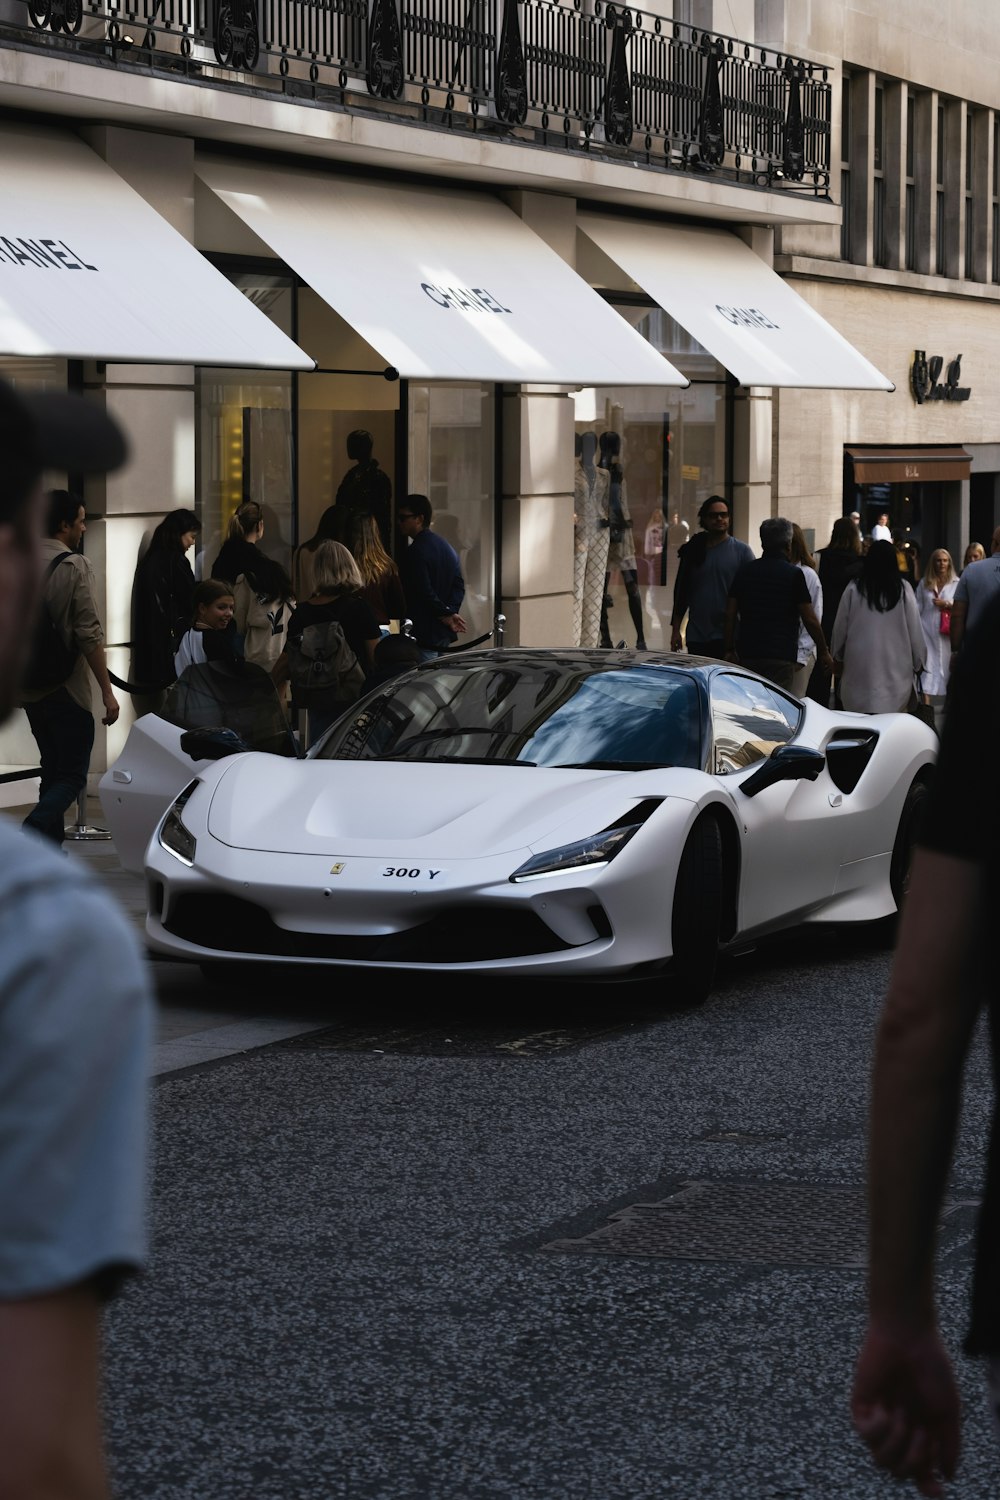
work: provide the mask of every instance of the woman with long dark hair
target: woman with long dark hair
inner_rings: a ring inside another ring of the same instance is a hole
[[[406,615],[406,606],[399,569],[383,546],[377,521],[372,513],[357,511],[351,514],[345,534],[346,544],[356,563],[363,582],[362,594],[371,606],[380,627],[388,628],[392,619],[402,622]]]
[[[863,551],[860,530],[851,516],[841,516],[834,522],[828,544],[816,553],[818,578],[822,591],[822,605],[821,624],[826,641],[830,642],[838,607],[847,584],[860,575]],[[826,707],[831,707],[831,690],[834,708],[843,708],[839,684],[818,662],[811,675],[808,688],[808,696]]]
[[[130,679],[140,691],[132,692],[133,704],[137,714],[156,711],[162,704],[164,692],[175,681],[174,654],[192,619],[195,576],[187,555],[201,530],[201,523],[191,510],[179,509],[169,513],[154,529],[147,549],[137,565],[133,588],[132,650]]]
[[[831,643],[844,708],[851,712],[881,713],[906,711],[913,691],[915,674],[922,672],[927,654],[915,595],[899,570],[893,542],[874,541],[864,557],[860,577],[847,583],[837,611]]]
[[[246,659],[270,671],[284,648],[287,625],[294,605],[292,584],[281,564],[266,555],[259,546],[264,533],[264,513],[261,504],[248,500],[238,508],[231,520],[227,537],[211,569],[212,578],[229,582],[234,591],[236,628],[245,641]]]

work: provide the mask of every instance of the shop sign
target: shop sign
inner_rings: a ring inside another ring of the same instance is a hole
[[[943,384],[940,378],[944,362],[940,355],[934,355],[928,360],[923,349],[915,351],[911,372],[911,387],[914,398],[918,404],[933,401],[967,401],[970,397],[972,388],[960,386],[962,354],[958,354],[947,366]]]

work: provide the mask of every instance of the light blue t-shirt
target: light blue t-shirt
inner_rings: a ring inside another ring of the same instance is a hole
[[[723,639],[725,632],[726,607],[732,581],[739,569],[746,563],[755,561],[755,555],[747,544],[730,536],[723,542],[706,549],[704,560],[700,567],[692,570],[686,639],[690,651],[692,642],[705,642]]]
[[[146,1259],[147,1097],[153,1015],[152,997],[138,938],[111,896],[49,842],[0,820],[0,1300],[15,1300],[56,1291],[97,1277],[102,1291],[110,1291],[120,1273],[141,1268]]]
[[[972,628],[1000,587],[1000,554],[994,554],[987,558],[968,564],[961,574],[955,593],[955,602],[965,602],[967,607],[965,630]]]

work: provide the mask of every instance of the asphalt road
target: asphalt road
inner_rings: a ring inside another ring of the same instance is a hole
[[[156,1079],[151,1266],[107,1312],[107,1412],[118,1500],[718,1500],[874,1500],[896,1491],[875,1475],[848,1424],[847,1395],[863,1308],[864,1130],[872,1035],[890,956],[868,936],[803,931],[724,966],[716,993],[700,1010],[665,1011],[662,992],[619,989],[543,991],[459,984],[421,1004],[398,975],[375,984],[344,972],[255,997],[220,996],[183,965],[153,965],[164,1000],[161,1045],[240,1027],[290,1026],[293,1034],[174,1061]],[[940,1239],[944,1334],[957,1350],[964,1326],[972,1227],[992,1091],[981,1037],[969,1066],[965,1120]],[[958,1496],[1000,1494],[1000,1472],[977,1363],[956,1356],[968,1412]]]

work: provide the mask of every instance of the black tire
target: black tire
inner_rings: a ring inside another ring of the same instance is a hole
[[[898,914],[908,887],[910,868],[914,848],[922,830],[927,810],[929,791],[926,783],[918,781],[912,784],[905,798],[893,849],[890,870],[890,886]]]
[[[702,1004],[711,992],[716,970],[721,927],[723,888],[722,838],[718,823],[711,816],[704,816],[697,822],[688,839],[679,865],[672,912],[672,960],[668,971],[671,996],[685,1004]]]

